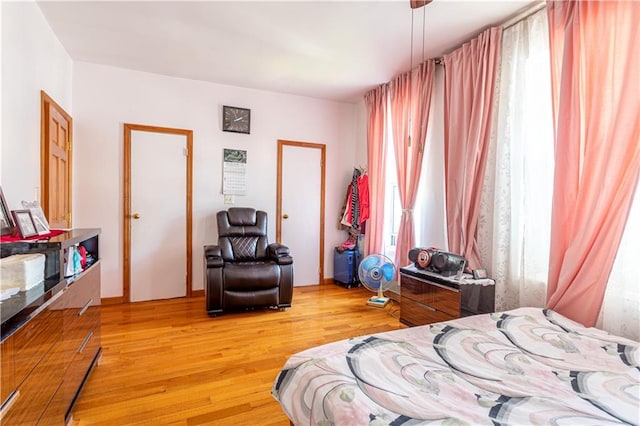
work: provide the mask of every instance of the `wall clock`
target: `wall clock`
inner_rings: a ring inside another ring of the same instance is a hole
[[[228,106],[223,106],[223,131],[250,134],[250,109]]]

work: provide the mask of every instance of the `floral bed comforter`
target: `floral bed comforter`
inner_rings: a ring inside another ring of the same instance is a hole
[[[272,389],[272,394],[294,425],[409,425],[422,424],[473,425],[486,424],[503,425],[548,424],[571,425],[639,424],[640,417],[640,344],[593,328],[586,328],[552,311],[535,308],[522,308],[511,311],[461,318],[456,320],[344,340],[310,349],[292,356],[277,376]]]

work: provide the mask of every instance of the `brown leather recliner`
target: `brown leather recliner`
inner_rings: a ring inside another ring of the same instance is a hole
[[[207,313],[212,316],[227,310],[244,309],[255,307],[276,307],[282,310],[287,307],[291,307],[293,288],[293,261],[288,247],[277,243],[268,244],[267,235],[267,214],[263,211],[257,211],[252,208],[230,208],[226,211],[217,212],[218,245],[208,245],[204,247],[205,266],[205,293]]]

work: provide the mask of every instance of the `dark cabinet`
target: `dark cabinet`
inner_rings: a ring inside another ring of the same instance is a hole
[[[491,280],[480,282],[470,279],[459,281],[451,277],[446,277],[427,271],[418,269],[413,266],[400,268],[400,322],[412,326],[421,325],[450,320],[470,315],[494,312],[495,286]]]
[[[86,272],[81,285],[70,285],[66,293],[67,304],[63,321],[64,327],[64,351],[68,354],[63,385],[64,392],[62,402],[65,407],[70,408],[77,397],[85,380],[91,369],[95,358],[100,352],[100,263]]]
[[[88,375],[101,354],[100,337],[100,265],[98,253],[98,229],[70,231],[44,242],[19,242],[2,244],[2,257],[13,254],[35,252],[45,254],[45,283],[34,288],[3,301],[1,354],[2,370],[1,408],[0,413],[3,424],[64,424],[68,422],[72,407]],[[71,245],[83,245],[91,255],[91,260],[80,273],[64,278],[64,262],[65,252]]]
[[[63,292],[59,292],[49,300],[44,309],[10,336],[2,342],[3,352],[5,347],[11,352],[7,354],[8,361],[13,367],[12,387],[8,389],[7,399],[3,407],[3,414],[2,421],[8,424],[37,424],[61,384],[64,371],[65,356],[60,350],[59,342],[63,339],[63,325],[64,303]],[[63,412],[57,417],[63,421]]]
[[[62,338],[63,328],[64,299],[60,293],[34,320],[25,331],[20,330],[14,334],[14,352],[15,382],[17,386],[17,393],[13,404],[7,411],[2,420],[8,424],[37,424],[61,385],[64,373],[65,355],[60,349],[59,342]],[[64,421],[64,412],[60,409],[54,419]]]
[[[15,377],[13,357],[13,339],[10,337],[0,344],[0,401],[7,401],[9,397],[14,390]]]

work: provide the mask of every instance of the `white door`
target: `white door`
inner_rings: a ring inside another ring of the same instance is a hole
[[[281,242],[289,247],[294,261],[294,286],[319,285],[320,281],[321,213],[322,149],[312,147],[291,145],[284,145],[282,153],[282,164],[281,237]]]
[[[131,134],[131,217],[130,302],[173,298],[186,296],[186,183],[186,168],[185,153],[187,140],[184,135],[133,130]]]

